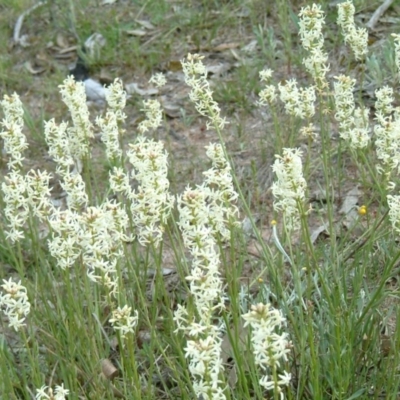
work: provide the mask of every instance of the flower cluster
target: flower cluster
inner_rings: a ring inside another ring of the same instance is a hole
[[[212,96],[212,91],[207,80],[207,70],[202,61],[204,57],[197,54],[189,54],[186,60],[181,60],[182,67],[185,77],[185,81],[192,89],[189,95],[191,101],[194,103],[197,110],[201,115],[208,117],[210,121],[207,124],[208,130],[212,127],[222,130],[227,123],[225,119],[220,116],[220,109],[218,105],[214,100]]]
[[[400,34],[392,34],[393,39],[394,37],[395,53],[395,60],[398,71],[400,74]]]
[[[364,28],[356,28],[354,21],[355,8],[351,0],[346,1],[338,4],[338,16],[337,23],[342,29],[345,39],[345,43],[348,43],[352,49],[355,55],[355,59],[359,60],[363,59],[368,52],[368,31]]]
[[[190,291],[193,298],[195,309],[194,315],[190,315],[187,309],[180,305],[175,313],[174,320],[177,325],[177,329],[186,333],[190,338],[185,349],[186,355],[189,359],[189,369],[195,380],[193,387],[198,397],[203,396],[204,399],[225,399],[225,394],[219,376],[223,368],[221,361],[221,327],[214,325],[214,314],[216,310],[224,308],[224,296],[219,269],[220,264],[217,243],[221,240],[226,240],[230,238],[230,232],[226,226],[234,226],[238,223],[236,219],[238,211],[234,204],[238,196],[233,187],[230,165],[226,158],[222,145],[216,144],[210,144],[207,148],[207,154],[212,162],[212,166],[209,170],[204,172],[206,178],[204,183],[195,189],[187,188],[183,194],[178,199],[178,209],[180,217],[178,224],[180,228],[185,246],[190,252],[192,256],[192,264],[190,276],[186,278],[190,283]]]
[[[324,14],[320,5],[313,4],[312,7],[308,6],[301,9],[299,16],[299,34],[303,48],[311,54],[303,60],[304,66],[311,75],[316,83],[318,88],[322,89],[328,86],[325,76],[329,70],[329,66],[326,64],[328,59],[327,54],[323,51],[324,41],[322,30],[324,23]]]
[[[65,389],[63,384],[60,385],[62,386],[57,385],[55,386],[55,390],[54,390],[50,387],[45,385],[41,387],[42,388],[35,390],[37,391],[35,399],[38,400],[65,400],[67,395],[69,394],[69,390]]]
[[[285,104],[285,109],[288,114],[299,117],[303,119],[310,119],[315,113],[315,108],[314,104],[316,99],[315,89],[311,86],[307,88],[298,88],[297,83],[295,79],[287,80],[284,85],[279,83],[278,88],[280,93],[280,97],[281,101]]]
[[[283,151],[283,156],[277,156],[272,168],[276,175],[277,179],[272,186],[272,192],[276,200],[274,203],[274,209],[278,211],[282,211],[286,228],[290,230],[299,228],[300,216],[302,208],[302,204],[305,198],[305,193],[307,185],[302,173],[301,151],[298,149],[291,149],[285,148]]]
[[[261,81],[266,83],[266,87],[260,91],[259,96],[260,99],[258,100],[257,104],[261,106],[265,106],[267,105],[271,106],[273,104],[277,97],[275,85],[269,84],[269,82],[272,76],[273,72],[271,69],[266,69],[261,71],[260,70],[259,76],[260,74],[260,79]]]
[[[400,118],[399,111],[392,106],[394,100],[393,89],[387,86],[375,91],[377,100],[375,104],[376,111],[375,118],[378,122],[374,127],[376,151],[378,159],[381,160],[381,165],[377,166],[378,171],[388,176],[393,169],[399,168],[400,162]]]
[[[6,233],[7,238],[14,242],[18,241],[24,237],[24,226],[31,213],[42,219],[49,213],[52,208],[50,201],[50,191],[48,187],[50,176],[49,174],[31,170],[25,177],[21,173],[23,157],[23,152],[27,148],[27,144],[25,136],[22,132],[23,128],[23,107],[18,95],[14,94],[12,97],[6,96],[0,104],[3,108],[5,117],[0,124],[6,129],[0,133],[0,137],[4,139],[4,146],[5,150],[9,156],[8,167],[9,171],[1,185],[6,205],[4,213],[8,221],[8,225],[9,229]]]
[[[206,176],[204,189],[207,190],[211,213],[210,223],[212,224],[214,231],[219,233],[221,239],[226,240],[230,240],[230,232],[227,226],[231,227],[238,224],[237,216],[239,212],[235,202],[237,201],[238,195],[234,189],[230,165],[225,156],[223,148],[221,144],[212,143],[206,147],[207,151],[206,153],[212,162],[212,168],[202,173]]]
[[[92,281],[101,283],[108,288],[111,294],[116,294],[118,287],[116,268],[118,261],[123,255],[122,247],[123,241],[128,239],[125,235],[129,222],[125,209],[119,204],[111,201],[105,201],[100,207],[89,207],[81,214],[70,209],[55,212],[49,220],[53,233],[49,245],[50,253],[56,258],[58,266],[63,269],[71,267],[80,255],[87,270],[87,275]]]
[[[161,105],[158,100],[148,100],[143,103],[144,107],[142,111],[146,114],[146,119],[141,122],[138,127],[139,133],[143,134],[150,130],[155,130],[161,125],[162,121],[162,112]]]
[[[153,83],[155,86],[159,88],[165,86],[167,82],[167,81],[163,73],[156,73],[150,78],[149,83]]]
[[[251,311],[241,316],[245,321],[244,327],[250,325],[252,329],[252,336],[251,341],[255,358],[255,362],[261,369],[265,375],[260,380],[260,385],[267,390],[272,390],[276,393],[279,393],[281,399],[285,398],[281,387],[289,385],[291,378],[291,374],[285,371],[278,373],[281,368],[281,361],[287,361],[287,355],[290,350],[290,343],[288,340],[288,334],[284,332],[282,333],[276,332],[284,326],[285,320],[280,311],[275,309],[269,304],[264,304],[261,303],[251,306]]]
[[[139,136],[135,144],[131,144],[127,156],[134,169],[131,176],[139,183],[136,191],[131,188],[129,181],[129,176],[121,168],[114,168],[110,176],[110,185],[112,190],[117,193],[121,192],[130,199],[132,216],[134,224],[137,228],[139,241],[143,246],[151,243],[156,246],[160,243],[163,233],[163,228],[166,223],[174,204],[174,198],[169,193],[169,182],[167,178],[168,169],[167,154],[164,149],[163,143],[150,140],[143,136]]]
[[[89,113],[86,101],[86,96],[85,87],[83,82],[76,82],[72,76],[69,76],[59,87],[64,102],[67,106],[71,115],[73,126],[68,128],[68,136],[70,149],[70,153],[76,161],[90,156],[90,140],[94,137],[92,124],[89,119]]]
[[[22,167],[22,162],[24,159],[23,154],[24,150],[28,147],[25,135],[22,133],[23,125],[23,118],[24,112],[22,103],[16,93],[11,96],[5,95],[3,100],[0,103],[4,111],[5,117],[2,121],[1,124],[5,131],[0,132],[0,136],[4,141],[4,150],[9,156],[8,166],[9,170],[16,170]]]
[[[4,314],[8,317],[9,321],[9,326],[13,328],[17,332],[21,327],[26,326],[24,322],[26,317],[30,311],[30,304],[28,299],[27,292],[25,287],[21,285],[21,280],[17,283],[10,278],[9,280],[3,280],[4,284],[0,286],[3,288],[3,294],[0,293],[0,309],[3,309]]]
[[[119,160],[122,156],[122,152],[120,144],[120,139],[124,132],[125,131],[118,126],[125,121],[127,115],[123,112],[126,102],[126,93],[123,89],[123,85],[120,79],[116,79],[107,89],[106,98],[109,108],[104,117],[96,117],[96,123],[102,131],[101,138],[106,148],[106,155],[109,160]]]
[[[125,338],[128,333],[133,333],[138,321],[138,312],[136,309],[132,317],[132,308],[126,305],[123,308],[119,307],[112,312],[112,317],[109,321],[115,330],[119,331],[121,335],[121,338]]]
[[[179,305],[175,313],[174,320],[177,325],[177,330],[181,330],[190,336],[185,349],[186,357],[190,358],[189,369],[195,380],[193,384],[196,395],[201,396],[205,399],[225,399],[219,376],[223,368],[221,360],[221,345],[222,341],[220,329],[213,322],[213,315],[215,310],[224,307],[223,298],[222,282],[219,271],[219,258],[216,241],[214,237],[215,233],[209,223],[211,216],[207,204],[207,193],[200,188],[192,190],[188,188],[178,200],[178,208],[180,216],[179,224],[185,245],[193,256],[191,275],[186,278],[190,283],[190,291],[192,295],[198,318],[190,317],[188,312],[183,306]]]
[[[340,76],[336,77],[337,82],[334,85],[334,95],[336,110],[335,118],[339,123],[339,132],[341,137],[345,140],[349,142],[351,148],[356,149],[366,147],[370,141],[369,132],[369,109],[365,108],[364,109],[355,107],[353,91],[356,80],[342,74]]]
[[[69,208],[76,210],[86,207],[89,201],[86,193],[85,184],[82,177],[79,172],[80,160],[74,158],[72,151],[73,146],[67,124],[63,122],[58,126],[53,119],[49,121],[45,122],[45,127],[44,131],[45,139],[49,147],[49,153],[57,164],[56,172],[62,179],[60,183],[67,194],[67,203]]]

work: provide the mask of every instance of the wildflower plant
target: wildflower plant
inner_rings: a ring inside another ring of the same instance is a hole
[[[45,385],[40,388],[36,390],[36,395],[35,399],[38,400],[65,400],[69,394],[69,390],[64,388],[64,384],[60,384],[62,385],[56,385],[54,390],[50,387]]]
[[[288,360],[287,356],[290,350],[290,343],[287,338],[288,334],[285,332],[277,332],[284,327],[285,320],[280,311],[275,309],[269,304],[264,304],[251,305],[251,311],[241,316],[245,321],[245,327],[249,325],[252,329],[251,336],[251,340],[255,358],[255,362],[259,367],[264,375],[259,382],[268,391],[272,390],[279,395],[280,399],[284,399],[283,387],[289,385],[291,378],[291,374],[284,370],[282,363]]]
[[[329,65],[327,65],[328,56],[324,50],[324,39],[322,29],[325,23],[324,18],[324,14],[320,5],[314,4],[311,6],[307,6],[302,8],[299,14],[299,33],[302,46],[309,54],[303,61],[306,70],[310,73],[319,89],[323,89],[327,87],[326,74],[329,70]]]
[[[7,169],[2,180],[1,259],[0,311],[6,316],[0,320],[0,398],[64,399],[75,398],[196,399],[321,399],[394,398],[398,397],[400,356],[395,344],[399,333],[396,278],[399,253],[396,239],[400,231],[400,198],[396,191],[398,166],[398,111],[395,105],[396,86],[377,88],[375,109],[365,106],[362,81],[351,63],[345,72],[339,62],[331,67],[337,77],[329,76],[330,67],[325,43],[330,46],[328,54],[337,54],[338,40],[325,41],[332,26],[340,28],[358,63],[367,58],[366,32],[354,24],[354,9],[349,1],[339,5],[339,22],[325,25],[324,7],[315,4],[302,7],[299,17],[299,43],[306,52],[302,65],[308,74],[295,77],[301,64],[292,56],[288,65],[280,65],[279,43],[268,48],[280,83],[273,83],[273,71],[267,67],[259,74],[262,85],[257,104],[271,109],[272,120],[266,120],[266,135],[253,131],[255,110],[249,130],[227,124],[222,107],[213,97],[214,84],[208,80],[206,56],[192,54],[182,60],[182,72],[190,90],[189,97],[218,140],[204,148],[211,165],[203,173],[203,182],[194,186],[187,181],[181,193],[172,193],[170,182],[173,151],[154,137],[164,121],[162,101],[146,97],[141,110],[146,118],[127,130],[127,95],[119,78],[105,89],[107,108],[89,113],[82,84],[70,77],[59,87],[71,116],[71,122],[44,121],[43,130],[49,157],[56,164],[54,173],[29,168],[24,122],[27,116],[17,95],[3,96],[1,133]],[[287,25],[284,50],[294,55],[299,50],[289,48],[294,38]],[[281,243],[272,214],[282,217],[285,234]],[[167,78],[157,73],[148,83],[162,88]],[[264,187],[257,179],[265,171],[271,172]],[[257,170],[258,156],[265,156],[266,169]],[[237,220],[245,213],[248,236]],[[101,175],[102,156],[103,148],[107,165],[106,175]],[[251,167],[240,158],[251,153]],[[110,375],[103,365],[116,363]],[[316,210],[308,216],[306,201]],[[381,334],[386,323],[389,340]],[[93,140],[96,128],[102,143]],[[254,64],[242,63],[244,72]],[[273,43],[273,30],[265,33]]]
[[[15,283],[11,278],[8,280],[3,280],[2,289],[2,293],[0,293],[0,308],[8,319],[9,326],[16,331],[20,330],[25,324],[26,316],[30,313],[31,305],[28,298],[26,288],[21,285],[21,281]]]
[[[337,23],[342,29],[344,35],[345,43],[349,44],[354,53],[356,60],[363,60],[368,52],[368,32],[366,28],[356,28],[354,21],[355,8],[352,2],[349,0],[338,4],[338,16]]]
[[[339,123],[339,131],[340,135],[349,145],[353,149],[363,148],[367,146],[370,140],[369,131],[369,109],[365,108],[355,108],[353,93],[354,87],[356,80],[344,75],[340,75],[339,77],[335,77],[337,81],[334,85],[334,94],[336,110],[335,117]]]
[[[298,229],[300,225],[300,219],[303,212],[303,206],[307,185],[302,173],[302,166],[301,153],[300,149],[283,149],[283,156],[277,156],[272,168],[276,175],[277,179],[273,184],[272,188],[272,192],[275,198],[274,207],[276,211],[282,212],[286,228],[290,231],[294,229]]]

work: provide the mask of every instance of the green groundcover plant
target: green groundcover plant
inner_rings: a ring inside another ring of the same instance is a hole
[[[356,85],[362,86],[368,54],[368,32],[354,24],[354,5],[349,1],[338,4],[338,25],[362,72],[357,78],[340,74],[330,81],[328,56],[324,49],[324,13],[319,5],[303,7],[299,15],[299,36],[304,53],[303,63],[312,83],[304,87],[294,79],[274,83],[274,72],[268,68],[259,73],[263,86],[257,104],[273,117],[278,153],[272,167],[275,177],[271,190],[276,218],[270,217],[273,242],[270,246],[257,227],[223,140],[226,122],[213,98],[202,56],[191,53],[181,62],[186,84],[191,88],[190,99],[207,122],[207,128],[216,132],[220,142],[205,147],[211,166],[203,172],[204,183],[187,187],[181,194],[171,194],[168,172],[168,156],[163,143],[149,137],[163,123],[162,106],[157,100],[146,100],[135,141],[123,148],[126,94],[119,79],[107,88],[107,110],[92,123],[87,106],[84,85],[69,76],[60,87],[61,95],[70,112],[72,123],[44,121],[44,133],[49,155],[56,165],[55,173],[25,168],[24,110],[18,95],[5,95],[1,103],[4,113],[1,135],[7,160],[7,172],[2,182],[1,257],[15,272],[4,278],[0,293],[0,397],[6,399],[124,398],[131,399],[315,399],[398,398],[400,392],[399,289],[389,290],[388,284],[399,274],[400,197],[397,193],[400,152],[400,112],[394,105],[394,90],[387,86],[376,89],[374,110],[369,110],[357,94]],[[358,214],[339,232],[335,186],[347,177],[340,164],[344,159],[356,169],[355,178],[370,200],[357,208]],[[108,182],[98,182],[92,163],[95,126],[100,131],[108,167]],[[256,242],[260,261],[246,286],[239,278],[246,262],[249,236]],[[166,287],[165,255],[173,256],[180,289],[173,299]],[[323,199],[312,208],[311,183],[319,173]],[[310,222],[313,217],[323,222],[326,240],[314,240]],[[287,147],[286,130],[294,130],[309,146]],[[396,64],[400,72],[400,35],[394,35]],[[60,201],[51,193],[57,180],[64,196]],[[161,73],[150,78],[159,87],[167,83]]]

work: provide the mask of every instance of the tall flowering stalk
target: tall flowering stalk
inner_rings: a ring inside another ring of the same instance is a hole
[[[67,106],[70,112],[73,124],[72,126],[68,128],[68,136],[71,156],[72,155],[75,161],[80,161],[84,158],[90,156],[90,140],[94,137],[92,124],[89,118],[89,111],[86,102],[86,96],[85,87],[83,82],[76,82],[72,76],[70,76],[59,86],[62,99]]]
[[[62,385],[56,385],[54,390],[50,387],[45,385],[40,388],[41,389],[36,389],[36,395],[35,399],[38,400],[65,400],[69,393],[69,390],[64,388],[64,384],[60,384]]]
[[[375,118],[377,122],[374,128],[375,138],[375,143],[377,156],[381,163],[377,167],[378,172],[389,178],[391,171],[397,168],[399,171],[400,163],[400,118],[399,111],[392,106],[394,100],[393,89],[386,86],[375,91],[377,100],[375,104],[376,111]]]
[[[177,325],[177,329],[186,333],[189,338],[185,351],[186,355],[189,359],[189,369],[195,380],[193,386],[197,396],[201,396],[205,399],[225,399],[224,390],[219,376],[223,369],[221,358],[222,331],[220,327],[214,323],[215,312],[224,308],[224,296],[219,269],[220,264],[218,251],[217,240],[228,240],[231,234],[225,225],[236,225],[237,208],[234,204],[238,197],[233,188],[229,164],[224,156],[222,146],[218,144],[210,144],[207,149],[207,155],[212,161],[212,168],[205,172],[206,179],[204,184],[194,189],[187,188],[183,194],[178,199],[178,209],[180,217],[178,224],[181,231],[185,247],[189,249],[192,256],[192,263],[191,272],[187,279],[190,283],[190,289],[196,313],[192,314],[182,306],[178,306],[174,319]]]
[[[21,285],[21,280],[17,283],[10,278],[9,280],[3,280],[3,285],[1,285],[3,293],[0,292],[0,310],[2,309],[8,320],[8,325],[18,332],[22,327],[26,325],[25,322],[26,316],[29,314],[31,305],[28,299],[26,288]]]
[[[237,219],[239,212],[236,203],[238,196],[237,192],[234,190],[233,181],[231,173],[231,166],[225,157],[223,147],[221,144],[212,143],[206,147],[206,154],[212,162],[212,168],[202,173],[205,177],[205,184],[204,188],[207,192],[211,211],[210,216],[210,223],[215,231],[219,233],[221,241],[229,241],[230,237],[230,230],[226,227],[232,227],[239,224]]]
[[[273,84],[270,84],[270,82],[273,72],[271,69],[267,69],[260,71],[259,75],[262,82],[265,82],[265,88],[260,91],[259,95],[259,99],[257,102],[258,105],[263,106],[269,105],[270,106],[274,103],[277,97],[276,88]]]
[[[217,250],[217,245],[212,228],[208,222],[212,216],[207,206],[207,195],[201,188],[193,190],[188,188],[178,200],[178,208],[180,216],[179,224],[185,245],[193,256],[191,272],[187,279],[190,283],[190,291],[193,297],[193,301],[196,311],[196,315],[190,315],[187,309],[180,305],[176,311],[174,319],[177,325],[177,329],[186,333],[189,337],[185,350],[186,355],[189,359],[189,369],[194,379],[193,385],[196,396],[209,400],[214,399],[226,399],[221,384],[220,375],[223,369],[221,355],[222,334],[219,327],[214,325],[213,318],[215,310],[224,309],[222,285],[219,270],[219,256]]]
[[[337,76],[334,85],[334,95],[336,111],[335,117],[339,124],[339,133],[342,138],[347,141],[352,149],[363,148],[367,146],[370,140],[369,133],[369,109],[365,108],[356,108],[354,100],[353,91],[356,80],[344,75]]]
[[[284,85],[280,84],[278,86],[281,101],[285,104],[285,109],[288,114],[299,117],[303,119],[311,119],[315,113],[315,104],[316,96],[314,87],[312,86],[305,88],[297,88],[297,81],[294,79],[292,79],[287,81]]]
[[[190,99],[195,106],[198,112],[209,119],[207,123],[207,128],[216,127],[221,131],[227,123],[225,119],[220,116],[220,109],[217,103],[213,100],[210,85],[207,79],[207,70],[202,61],[204,57],[197,54],[189,54],[186,60],[181,60],[182,67],[185,77],[186,84],[192,89],[189,95]]]
[[[169,182],[167,178],[168,169],[167,156],[162,142],[157,142],[141,136],[137,139],[135,144],[131,144],[127,154],[130,162],[134,168],[130,176],[139,183],[137,190],[131,189],[129,173],[127,174],[120,168],[114,168],[110,176],[110,182],[112,190],[117,193],[121,192],[131,200],[131,209],[134,226],[136,227],[139,241],[142,245],[152,244],[158,246],[162,238],[164,227],[171,212],[174,203],[174,199],[169,193]]]
[[[313,4],[312,6],[303,7],[299,14],[299,32],[300,38],[303,48],[309,52],[309,56],[304,59],[303,63],[307,71],[310,73],[319,89],[323,89],[327,87],[326,74],[329,70],[329,66],[327,65],[328,55],[323,51],[324,39],[322,29],[325,22],[324,19],[324,14],[320,5]]]
[[[24,237],[23,227],[29,216],[29,202],[26,195],[27,185],[23,175],[21,174],[22,164],[24,158],[23,154],[28,145],[23,131],[23,107],[18,95],[14,94],[10,96],[5,95],[0,104],[3,108],[5,117],[1,123],[3,129],[0,133],[0,137],[4,140],[4,149],[9,156],[8,165],[8,173],[2,185],[2,189],[6,206],[4,212],[8,221],[8,230],[5,235],[13,242],[18,241]]]
[[[280,362],[287,361],[287,355],[290,350],[290,345],[287,332],[280,332],[284,326],[285,320],[280,311],[275,309],[268,304],[259,304],[251,306],[251,311],[242,316],[245,321],[245,327],[250,325],[252,329],[251,336],[251,341],[255,358],[255,362],[260,368],[264,375],[259,382],[265,389],[279,395],[280,399],[284,399],[284,395],[282,388],[289,385],[291,378],[291,374],[283,370]]]
[[[44,172],[36,171],[31,170],[25,177],[22,172],[24,156],[23,154],[27,146],[26,136],[23,133],[23,106],[17,94],[10,96],[5,95],[3,100],[0,103],[4,111],[5,117],[1,123],[4,130],[0,132],[0,136],[4,141],[4,149],[9,156],[8,165],[8,172],[1,187],[3,192],[6,205],[4,213],[8,221],[8,229],[6,233],[7,238],[13,242],[16,242],[24,238],[24,225],[30,216],[34,215],[43,220],[53,209],[50,199],[49,181],[50,175]]]
[[[126,93],[123,89],[123,85],[121,80],[117,79],[108,88],[106,92],[106,98],[109,108],[104,117],[96,117],[96,123],[102,130],[101,138],[106,148],[106,155],[109,160],[120,160],[122,156],[122,150],[120,144],[120,140],[124,132],[124,130],[119,126],[126,120],[126,115],[123,110],[124,110],[126,103]]]
[[[397,68],[400,77],[400,34],[392,34],[393,39],[394,37],[395,53],[395,60]]]
[[[352,49],[355,55],[355,60],[362,60],[368,52],[368,33],[367,29],[363,28],[356,28],[354,21],[355,8],[351,0],[349,0],[338,4],[338,15],[337,24],[341,27],[345,39],[345,43],[348,43]]]
[[[275,198],[274,205],[274,209],[278,211],[282,211],[286,228],[290,231],[299,227],[300,221],[300,217],[302,210],[302,205],[304,202],[307,185],[306,181],[303,176],[302,168],[301,153],[300,149],[292,149],[284,148],[282,156],[277,156],[272,168],[276,175],[277,179],[272,186],[272,191]]]

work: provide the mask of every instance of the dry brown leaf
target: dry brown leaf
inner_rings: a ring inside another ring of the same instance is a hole
[[[240,43],[238,42],[231,42],[229,43],[223,43],[219,45],[214,48],[214,51],[219,52],[220,52],[236,48],[240,46]]]
[[[56,34],[56,42],[57,46],[61,48],[62,49],[68,48],[69,47],[69,43],[66,37],[60,32]]]
[[[126,83],[125,88],[127,93],[130,94],[138,94],[142,96],[146,96],[154,95],[159,93],[159,90],[155,88],[142,89],[140,88],[139,87],[138,83],[134,82],[131,83],[127,84]]]
[[[164,101],[162,104],[163,110],[166,115],[171,118],[177,118],[181,116],[181,107],[179,104],[172,102],[168,101]]]
[[[117,375],[118,377],[118,370],[109,359],[103,359],[101,363],[102,372],[105,377],[110,380],[113,380]]]
[[[37,75],[42,73],[46,71],[47,68],[43,67],[40,67],[35,69],[32,65],[30,61],[28,61],[24,63],[24,65],[25,69],[33,75]]]
[[[128,35],[141,37],[147,35],[148,33],[148,32],[142,29],[135,29],[133,30],[127,30],[125,31]]]
[[[149,22],[150,21],[145,20],[134,20],[144,28],[150,30],[156,29],[154,28],[156,27]]]
[[[182,71],[182,65],[180,60],[172,60],[167,63],[167,69],[172,72],[175,72]]]

